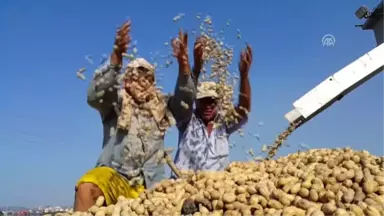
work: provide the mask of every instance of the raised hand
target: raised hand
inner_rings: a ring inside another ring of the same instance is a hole
[[[129,20],[126,22],[117,30],[114,45],[114,49],[111,55],[111,64],[113,65],[117,65],[121,66],[122,64],[123,52],[124,54],[127,50],[128,46],[131,41],[130,31],[131,29],[131,21]]]
[[[181,29],[180,29],[178,38],[174,39],[172,39],[173,54],[176,58],[178,62],[179,66],[179,71],[184,73],[185,74],[190,74],[191,72],[188,56],[188,35],[187,33],[183,33]]]
[[[206,38],[203,36],[199,36],[196,40],[194,46],[194,61],[193,74],[196,85],[201,71],[203,67],[204,61],[203,56],[204,52],[204,48],[206,44]]]
[[[250,85],[248,76],[249,72],[252,62],[252,48],[247,44],[245,49],[243,49],[240,55],[239,69],[240,73],[240,86],[239,99],[239,103],[236,109],[237,113],[240,114],[239,118],[243,118],[248,115],[248,114],[251,110],[251,87]],[[241,121],[240,119],[239,122]]]
[[[240,55],[240,61],[239,66],[240,76],[244,78],[248,77],[248,75],[252,62],[252,48],[247,44],[246,48],[243,50],[242,51]]]

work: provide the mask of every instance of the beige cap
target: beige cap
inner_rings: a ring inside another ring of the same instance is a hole
[[[218,98],[218,95],[216,90],[217,86],[215,82],[210,82],[206,81],[208,82],[201,82],[199,86],[197,88],[197,92],[196,99],[201,99],[207,97]]]
[[[152,72],[156,71],[155,70],[154,66],[152,65],[147,61],[143,58],[136,58],[136,59],[128,63],[127,68],[128,70],[128,68],[135,69],[139,67],[143,67],[147,69]]]

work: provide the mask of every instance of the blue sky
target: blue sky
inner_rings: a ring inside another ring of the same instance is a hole
[[[0,62],[2,66],[0,92],[1,103],[0,148],[1,159],[0,168],[0,205],[21,205],[29,207],[46,204],[72,205],[73,201],[74,183],[84,172],[93,167],[101,151],[102,128],[98,113],[86,105],[86,90],[89,79],[85,82],[77,79],[75,73],[81,67],[87,67],[86,77],[90,78],[97,65],[91,65],[84,59],[84,55],[93,55],[96,64],[103,53],[109,53],[112,48],[116,25],[120,24],[129,16],[132,20],[132,36],[137,42],[139,54],[146,58],[151,57],[150,52],[168,53],[168,49],[163,45],[182,27],[190,31],[200,23],[195,17],[198,12],[211,15],[215,26],[223,27],[228,18],[232,20],[231,25],[226,31],[226,42],[235,46],[237,62],[239,50],[247,41],[254,48],[254,63],[250,73],[253,95],[251,119],[245,128],[246,132],[260,134],[260,141],[249,135],[242,137],[235,135],[231,138],[239,146],[229,153],[232,160],[246,160],[245,149],[254,148],[256,152],[265,143],[270,143],[288,124],[283,115],[292,109],[292,103],[326,78],[374,47],[376,43],[372,32],[365,32],[353,26],[361,23],[354,15],[355,10],[363,3],[371,8],[377,5],[377,0],[334,1],[330,0],[316,1],[207,1],[197,0],[183,4],[179,1],[93,1],[89,0],[75,1],[21,0],[17,1],[3,0],[0,4]],[[381,73],[296,131],[286,142],[291,145],[280,150],[278,155],[285,155],[298,149],[301,142],[313,148],[329,148],[348,146],[357,149],[366,149],[373,153],[382,155],[383,133],[383,77]],[[168,93],[173,90],[177,72],[176,67],[159,71],[166,75],[160,83]],[[335,47],[322,47],[321,38],[328,33],[336,38]],[[176,147],[177,132],[174,128],[166,137],[166,146]],[[180,22],[174,23],[171,19],[180,12],[187,14]],[[236,40],[236,29],[241,29],[243,40]],[[258,121],[264,122],[264,126],[258,127]],[[194,38],[191,34],[190,45]]]

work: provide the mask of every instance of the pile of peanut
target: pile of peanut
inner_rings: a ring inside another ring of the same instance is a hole
[[[100,197],[95,206],[91,207],[88,213],[73,213],[73,215],[119,216],[134,215],[182,215],[182,206],[185,199],[192,199],[197,207],[197,211],[194,216],[216,215],[235,216],[245,215],[290,216],[322,216],[326,215],[345,216],[374,216],[384,215],[384,158],[371,155],[366,151],[355,151],[349,148],[337,149],[313,149],[306,152],[299,152],[274,160],[267,160],[260,162],[232,162],[226,170],[221,172],[209,172],[203,171],[196,173],[189,172],[189,177],[185,179],[169,180],[164,180],[152,190],[146,190],[139,198],[130,200],[119,196],[118,203],[103,208],[104,197]]]

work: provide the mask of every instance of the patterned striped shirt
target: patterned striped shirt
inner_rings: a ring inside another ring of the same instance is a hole
[[[229,136],[247,122],[247,117],[243,118],[240,122],[231,124],[228,126],[224,124],[212,129],[211,133],[209,136],[205,125],[201,119],[193,112],[191,116],[187,121],[178,123],[179,135],[179,139],[178,148],[175,159],[176,166],[181,170],[191,170],[195,171],[202,170],[219,171],[225,169],[229,164]]]

